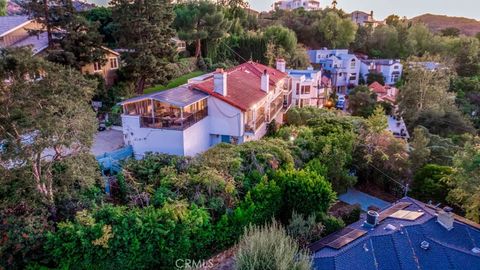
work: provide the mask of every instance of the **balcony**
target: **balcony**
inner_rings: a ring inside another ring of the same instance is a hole
[[[204,107],[206,108],[196,112],[192,113],[183,112],[183,117],[176,117],[174,114],[170,115],[159,115],[154,117],[148,116],[140,116],[140,127],[143,128],[161,129],[172,130],[184,130],[190,127],[203,119],[208,116],[208,107]]]
[[[252,134],[256,132],[265,122],[266,119],[265,114],[261,114],[254,120],[250,121],[250,123],[246,124],[245,127],[245,132],[252,133]]]
[[[270,104],[269,119],[271,122],[283,108],[284,106],[284,97],[283,95],[280,95]]]

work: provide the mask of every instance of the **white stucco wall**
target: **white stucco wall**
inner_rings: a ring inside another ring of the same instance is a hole
[[[209,128],[209,122],[210,124],[209,115],[194,125],[185,130],[183,133],[184,155],[189,156],[194,156],[205,151],[209,149],[211,145],[210,139]]]
[[[208,111],[210,126],[210,130],[209,134],[214,134],[234,136],[242,136],[244,131],[244,115],[242,111],[217,98],[210,96],[208,99]]]

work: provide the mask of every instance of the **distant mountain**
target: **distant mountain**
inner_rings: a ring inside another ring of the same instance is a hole
[[[418,16],[411,19],[412,21],[417,22],[422,22],[426,24],[432,31],[437,32],[443,29],[450,27],[454,27],[460,29],[462,34],[473,36],[480,32],[480,21],[473,19],[461,17],[452,17],[441,15],[427,14],[423,14],[425,15]]]

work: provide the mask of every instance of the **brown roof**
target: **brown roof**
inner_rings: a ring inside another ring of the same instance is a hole
[[[266,97],[267,93],[261,90],[261,77],[264,71],[266,70],[270,78],[270,86],[275,88],[279,81],[287,77],[287,74],[273,68],[257,63],[256,63],[250,61],[226,71],[227,73],[227,97],[214,92],[214,82],[212,77],[200,83],[192,85],[192,87],[222,100],[231,105],[238,108],[243,111],[246,111]]]

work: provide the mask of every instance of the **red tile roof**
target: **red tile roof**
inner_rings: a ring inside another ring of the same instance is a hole
[[[375,81],[376,82],[374,82],[368,87],[371,89],[376,93],[379,94],[385,94],[387,93],[387,89],[384,87],[386,86],[384,86],[379,83]]]
[[[214,84],[213,77],[211,77],[201,83],[195,84],[192,87],[224,101],[229,104],[243,111],[246,111],[254,105],[266,97],[267,93],[261,90],[261,77],[265,69],[269,75],[270,81],[270,87],[275,87],[279,81],[287,77],[287,74],[267,66],[249,61],[226,71],[227,73],[227,97],[214,92]]]

